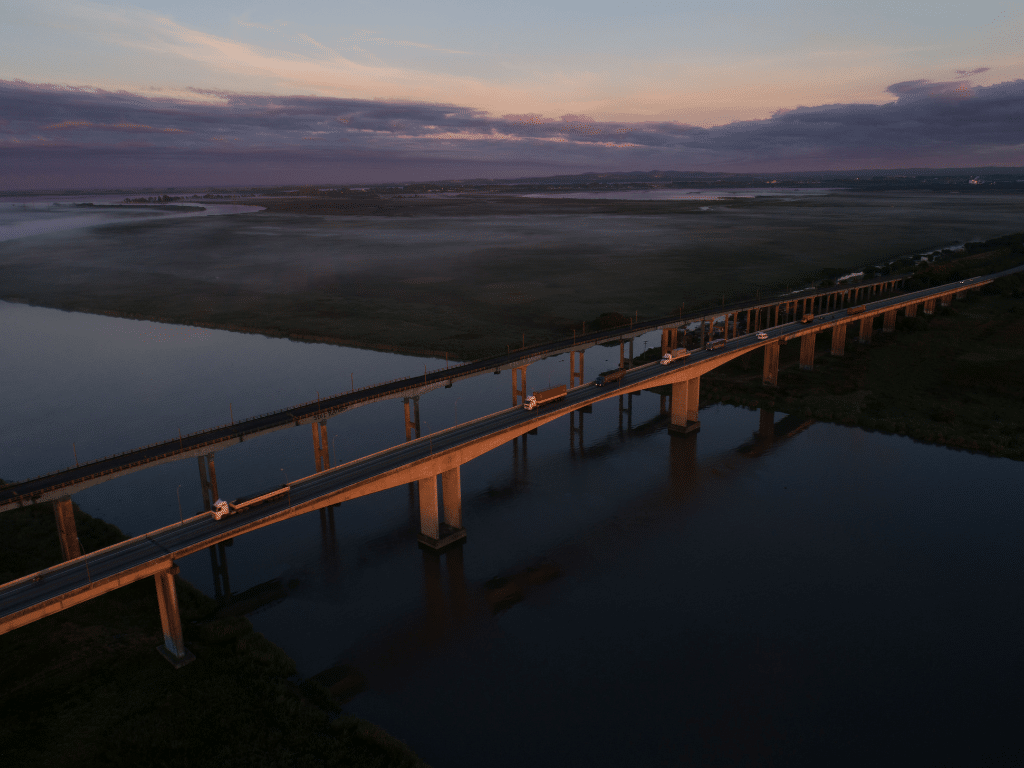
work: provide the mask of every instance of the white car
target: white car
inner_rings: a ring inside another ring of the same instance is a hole
[[[764,331],[761,331],[757,332],[756,337],[759,340],[765,340],[768,338],[768,334]]]

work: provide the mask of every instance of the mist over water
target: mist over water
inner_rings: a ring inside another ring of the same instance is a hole
[[[700,410],[701,432],[685,439],[668,434],[660,396],[646,392],[631,398],[612,398],[474,460],[461,469],[466,544],[440,557],[418,549],[416,496],[406,486],[337,506],[331,515],[309,514],[235,539],[221,554],[230,580],[214,577],[208,552],[183,559],[181,575],[210,595],[236,594],[265,583],[276,596],[248,618],[295,660],[301,679],[329,670],[354,670],[366,683],[345,705],[409,743],[428,763],[447,766],[753,764],[807,765],[866,764],[881,754],[900,762],[980,762],[1013,749],[1010,702],[1024,680],[1017,641],[1024,629],[1018,544],[1024,536],[1018,501],[1022,464],[917,444],[907,439],[775,415],[776,431],[767,439],[757,412],[722,405]],[[78,314],[0,302],[1,353],[0,478],[19,479],[73,464],[71,441],[85,460],[229,420],[284,407],[357,386],[444,366],[443,361],[218,331]],[[81,507],[135,535],[172,522],[201,510],[197,461],[187,459],[143,470],[75,494]],[[268,434],[216,453],[220,495],[231,498],[313,473],[312,433],[306,426]],[[423,435],[511,405],[511,373],[486,374],[426,393],[419,401]],[[405,440],[402,403],[394,399],[346,411],[327,422],[333,466]],[[527,390],[568,382],[569,360],[558,355],[528,367]],[[595,347],[585,354],[585,381],[618,364],[618,348]],[[635,353],[660,342],[656,333],[637,341]]]

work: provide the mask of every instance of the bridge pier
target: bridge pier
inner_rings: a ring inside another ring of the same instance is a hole
[[[438,476],[434,475],[418,481],[419,492],[420,530],[418,541],[421,546],[433,550],[441,550],[467,537],[462,525],[461,482],[460,466],[441,473],[444,508],[444,523],[439,522],[438,491]]]
[[[201,490],[205,510],[212,510],[215,503],[219,498],[214,462],[214,454],[210,453],[202,456],[197,457],[199,469]]]
[[[319,421],[311,424],[313,436],[315,471],[320,472],[330,468],[329,447],[326,425],[326,421]]]
[[[935,303],[935,299],[927,299],[923,304],[923,313],[926,315],[930,315],[934,314]]]
[[[951,304],[951,297],[948,293],[940,297],[940,306],[945,307],[949,307]]]
[[[862,344],[868,344],[871,340],[874,317],[864,317],[860,320],[858,341]]]
[[[218,600],[231,595],[228,567],[226,557],[226,548],[231,545],[234,539],[229,539],[223,542],[208,547],[211,561],[211,569],[214,588],[214,597]]]
[[[416,439],[421,437],[419,405],[419,396],[415,396],[411,398],[403,398],[404,414],[406,441],[410,441],[414,431]],[[410,415],[410,399],[412,407]]]
[[[891,310],[883,314],[883,333],[890,333],[894,332],[895,328],[897,312],[896,310]]]
[[[584,451],[584,428],[583,423],[584,411],[582,410],[572,411],[569,416],[570,454],[574,459],[578,449],[581,456]]]
[[[155,575],[157,596],[165,644],[157,647],[158,652],[171,663],[174,668],[178,669],[195,660],[195,656],[184,646],[182,628],[175,579],[179,569],[176,564],[166,571]]]
[[[685,381],[672,383],[671,411],[669,431],[678,434],[687,434],[699,431],[700,423],[698,418],[699,402],[700,376]]]
[[[81,553],[74,516],[71,496],[65,496],[52,502],[61,552],[63,561],[70,560],[79,557]]]
[[[662,355],[675,349],[679,346],[678,341],[679,328],[669,328],[667,329],[662,329],[662,340],[661,345],[662,351]]]
[[[817,332],[811,332],[801,336],[800,363],[801,370],[812,370],[814,361],[816,337]]]
[[[768,344],[763,347],[764,351],[763,384],[769,386],[777,386],[778,378],[780,346],[780,342],[775,341]]]
[[[916,317],[917,313],[918,305],[916,304],[912,304],[905,307],[905,316],[909,318],[912,317]]]
[[[842,323],[833,327],[832,332],[831,355],[836,356],[844,356],[845,351],[846,334],[848,323]]]
[[[584,350],[578,352],[570,351],[570,388],[574,388],[583,384],[584,368]],[[576,357],[578,354],[578,369],[577,371]]]

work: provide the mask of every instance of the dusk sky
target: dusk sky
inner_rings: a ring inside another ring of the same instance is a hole
[[[766,171],[1024,165],[1024,5],[1000,0],[905,2],[564,2],[472,3],[450,2],[205,2],[0,0],[0,189],[236,184],[354,183],[638,170]]]

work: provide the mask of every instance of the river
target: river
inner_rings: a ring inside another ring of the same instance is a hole
[[[1024,465],[915,443],[908,439],[774,415],[779,435],[759,437],[762,413],[722,405],[702,409],[700,434],[684,438],[668,435],[659,395],[611,399],[470,462],[462,471],[466,544],[440,557],[417,548],[414,493],[403,487],[256,531],[219,550],[229,579],[215,578],[207,552],[182,560],[182,575],[208,594],[239,593],[265,583],[274,599],[248,615],[255,627],[295,659],[299,680],[333,670],[328,682],[363,681],[346,708],[383,726],[436,766],[806,765],[983,760],[1016,748],[1014,709],[1021,685],[1021,491]],[[23,479],[164,438],[372,383],[444,365],[443,361],[227,332],[81,314],[0,302],[0,394],[0,478]],[[82,508],[135,535],[202,510],[196,461],[188,459],[139,471],[74,495]],[[221,496],[230,498],[313,473],[312,434],[304,427],[273,433],[218,452],[216,459]],[[327,422],[333,465],[403,441],[403,407],[397,399],[354,409]],[[466,380],[420,397],[423,434],[510,405],[510,372]],[[568,359],[560,355],[529,367],[528,388],[568,382]],[[618,349],[597,347],[586,353],[586,379],[617,364]]]

